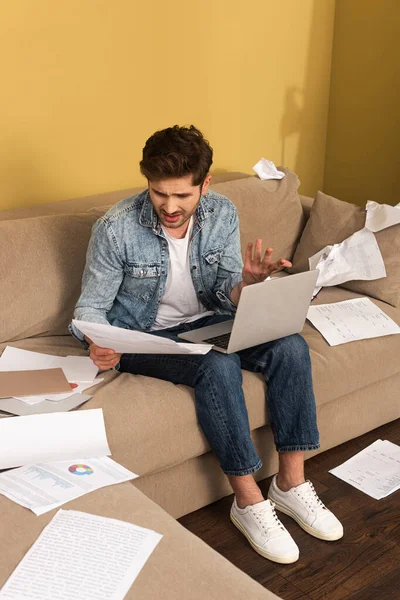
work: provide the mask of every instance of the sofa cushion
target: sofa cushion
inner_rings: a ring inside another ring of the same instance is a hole
[[[319,191],[313,204],[310,216],[293,259],[293,266],[289,271],[293,273],[309,270],[308,258],[326,246],[342,242],[354,233],[364,228],[366,216],[365,209],[350,203],[341,201]],[[346,289],[373,297],[395,306],[400,305],[400,224],[375,233],[376,239],[382,254],[386,269],[387,277],[381,279],[370,281],[355,280],[344,283],[340,286]]]
[[[72,317],[75,304],[79,296],[87,246],[93,225],[97,219],[96,215],[83,213],[72,215],[57,215],[0,221],[0,278],[1,282],[0,311],[1,318],[0,341],[20,339],[34,336],[66,334],[68,324]]]
[[[264,248],[268,246],[273,247],[275,259],[282,257],[291,260],[304,225],[304,214],[300,198],[297,192],[300,183],[298,177],[287,168],[282,168],[287,175],[281,180],[262,181],[257,177],[251,177],[244,179],[216,184],[210,184],[213,190],[226,196],[234,203],[238,210],[240,223],[242,251],[244,255],[248,242],[254,242],[257,237],[263,238]]]

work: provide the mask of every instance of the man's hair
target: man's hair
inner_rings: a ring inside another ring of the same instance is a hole
[[[208,173],[212,163],[213,151],[209,143],[198,129],[192,125],[188,127],[181,127],[176,125],[154,133],[147,141],[143,149],[143,156],[140,166],[141,173],[150,181],[154,181],[171,178],[178,178],[192,174],[192,185],[196,186],[202,184]]]

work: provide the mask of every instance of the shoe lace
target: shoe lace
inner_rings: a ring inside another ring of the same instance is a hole
[[[284,527],[279,519],[276,513],[274,504],[270,500],[267,504],[266,502],[263,507],[255,509],[254,507],[251,507],[250,510],[255,518],[259,525],[264,531],[266,533],[268,529],[279,527],[284,531]]]
[[[303,486],[301,490],[296,490],[295,494],[296,493],[298,497],[302,498],[305,504],[311,511],[316,513],[322,510],[327,510],[325,506],[317,494],[313,485],[310,481],[307,480],[308,486]]]

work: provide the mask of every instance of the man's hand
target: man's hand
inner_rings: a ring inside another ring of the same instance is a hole
[[[267,248],[262,258],[262,239],[256,239],[253,256],[253,242],[248,243],[246,251],[244,265],[242,273],[242,280],[244,285],[249,285],[263,281],[272,274],[288,267],[292,267],[292,263],[284,259],[280,259],[275,262],[271,261],[273,250],[272,248]]]
[[[89,347],[90,353],[90,357],[94,363],[101,371],[105,371],[114,368],[119,362],[122,355],[118,353],[115,353],[113,349],[102,348],[98,346],[92,342]]]

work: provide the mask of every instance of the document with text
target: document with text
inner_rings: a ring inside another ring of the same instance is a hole
[[[333,346],[358,340],[373,338],[400,333],[400,327],[376,305],[369,298],[363,297],[330,304],[323,304],[310,307],[307,314],[307,318],[322,335],[331,346]]]
[[[331,470],[332,474],[372,497],[376,499],[382,499],[400,488],[400,446],[386,440],[376,440],[376,441],[341,465]]]
[[[77,511],[59,511],[45,528],[0,591],[0,598],[11,600],[122,600],[161,539],[162,535],[151,530],[130,523]]]
[[[139,477],[108,457],[100,457],[98,458],[86,458],[33,465],[28,465],[0,473],[0,493],[15,502],[33,511],[37,516],[60,506],[69,501],[103,487],[120,483]]]

